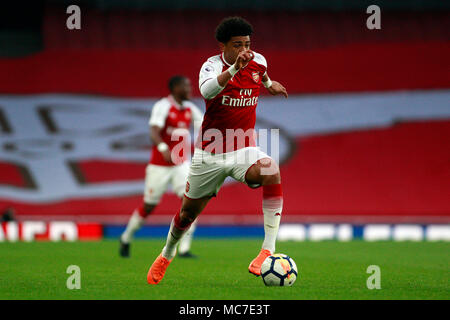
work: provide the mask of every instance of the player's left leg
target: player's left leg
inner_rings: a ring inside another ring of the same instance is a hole
[[[236,157],[237,163],[233,165],[232,174],[231,176],[237,180],[245,183],[252,188],[257,188],[262,186],[263,192],[263,196],[262,209],[264,217],[264,227],[265,235],[261,250],[258,256],[249,264],[249,272],[259,276],[262,263],[267,257],[275,252],[275,245],[281,217],[283,201],[280,170],[278,166],[274,160],[266,154],[257,148],[253,147],[237,150]]]
[[[281,216],[283,204],[283,198],[281,184],[281,177],[279,169],[274,160],[270,158],[265,158],[257,161],[254,165],[250,167],[246,174],[246,180],[247,184],[252,185],[258,184],[262,186],[263,192],[262,210],[264,217],[264,229],[265,235],[261,250],[259,254],[249,265],[249,272],[250,272],[258,276],[260,273],[261,265],[267,257],[275,252],[275,247]]]
[[[258,161],[247,171],[246,180],[248,185],[258,184],[262,186],[263,192],[262,210],[264,217],[264,229],[265,235],[261,250],[258,256],[250,263],[249,270],[252,273],[258,276],[260,273],[261,265],[267,257],[275,252],[275,247],[281,216],[283,204],[283,197],[281,185],[281,177],[279,169],[274,160],[270,158],[265,158]]]

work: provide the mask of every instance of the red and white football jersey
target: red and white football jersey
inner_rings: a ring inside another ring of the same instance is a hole
[[[185,129],[183,133],[188,134],[190,126],[196,121],[202,121],[203,114],[196,105],[189,101],[184,101],[180,106],[170,94],[168,97],[163,98],[156,102],[152,109],[151,116],[149,120],[149,127],[154,125],[162,128],[160,134],[163,141],[169,146],[169,150],[172,150],[182,139],[177,139],[172,142],[172,133],[177,129]],[[178,165],[187,160],[187,155],[182,151],[178,154],[180,159],[175,163],[170,163],[164,160],[162,153],[158,151],[157,147],[155,144],[152,148],[150,163],[155,165],[168,166]],[[186,138],[184,142],[191,144]],[[190,148],[190,146],[185,146],[186,148]]]
[[[206,151],[213,153],[229,152],[250,146],[255,146],[254,128],[256,119],[256,114],[255,112],[259,98],[262,79],[266,72],[267,64],[266,60],[261,54],[254,52],[254,58],[243,68],[237,72],[220,93],[215,97],[209,100],[205,99],[206,109],[201,129],[202,141],[198,140],[196,146]],[[228,69],[231,65],[226,62],[222,54],[211,57],[202,65],[199,77],[199,88],[209,79],[214,79],[224,71]],[[242,138],[236,138],[239,134]]]

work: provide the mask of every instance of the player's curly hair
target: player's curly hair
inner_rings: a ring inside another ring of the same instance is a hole
[[[216,40],[222,43],[228,42],[232,37],[237,36],[250,36],[253,32],[253,28],[251,24],[246,20],[237,16],[232,17],[228,17],[222,20],[220,24],[217,27],[215,31],[215,36]]]

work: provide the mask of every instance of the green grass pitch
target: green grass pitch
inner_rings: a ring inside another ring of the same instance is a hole
[[[277,242],[277,252],[290,255],[296,261],[300,275],[293,287],[265,287],[261,278],[248,273],[247,268],[249,263],[259,251],[261,239],[214,239],[196,238],[193,244],[193,252],[198,255],[199,259],[187,259],[175,258],[161,283],[153,287],[146,283],[147,270],[163,246],[163,239],[135,241],[132,246],[131,257],[127,259],[118,257],[118,242],[111,240],[96,242],[66,242],[0,243],[0,299],[151,299],[155,300],[172,299],[178,300],[191,299],[222,300],[237,299],[278,300],[307,299],[450,299],[450,243],[440,242],[365,242],[361,241],[343,242]],[[81,270],[81,290],[67,290],[66,281],[69,276],[66,272],[68,265],[78,265]],[[367,278],[372,274],[366,273],[368,265],[379,265],[381,272],[381,289],[368,289],[366,285]]]

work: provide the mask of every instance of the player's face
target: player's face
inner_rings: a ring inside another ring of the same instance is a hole
[[[182,100],[190,100],[191,96],[191,89],[192,91],[191,83],[189,79],[186,78],[179,84],[178,89],[179,95]]]
[[[238,55],[241,51],[245,51],[250,50],[250,36],[236,36],[234,37],[233,37],[226,43],[221,46],[224,53],[225,59],[226,59],[228,63],[234,63],[236,60]]]

